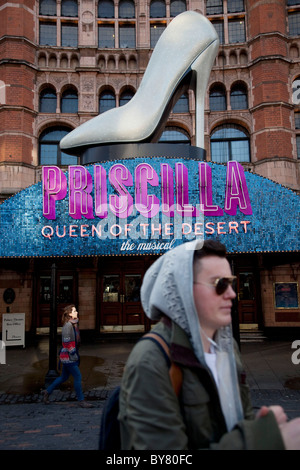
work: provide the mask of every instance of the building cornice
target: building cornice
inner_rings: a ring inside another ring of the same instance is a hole
[[[28,37],[23,36],[5,35],[4,35],[0,37],[0,43],[7,40],[11,41],[11,40],[20,42],[25,42],[29,44],[31,46],[36,49],[38,49],[40,46],[35,43],[27,38]]]
[[[285,107],[291,110],[295,109],[294,108],[294,105],[290,103],[281,101],[273,101],[271,102],[264,102],[250,108],[249,107],[249,112],[252,113],[267,107],[276,107],[280,106],[281,107]]]
[[[38,112],[32,109],[25,106],[13,105],[9,105],[5,104],[0,106],[0,111],[16,111],[27,112],[35,117],[39,114]],[[6,130],[5,133],[9,133],[10,132]]]

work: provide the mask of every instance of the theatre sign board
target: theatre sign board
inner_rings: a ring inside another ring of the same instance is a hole
[[[43,166],[42,171],[42,181],[25,189],[2,203],[0,207],[1,257],[99,256],[104,255],[135,255],[163,253],[177,245],[196,238],[217,238],[226,245],[228,252],[263,252],[296,251],[300,250],[299,229],[299,196],[292,191],[269,180],[244,170],[240,163],[232,161],[225,165],[190,159],[154,157],[115,160],[85,166],[71,165],[66,172],[56,166]]]

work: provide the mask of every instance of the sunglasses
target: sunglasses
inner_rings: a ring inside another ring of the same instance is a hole
[[[236,276],[232,276],[230,277],[226,277],[218,278],[212,283],[198,282],[194,282],[194,284],[201,284],[206,285],[211,287],[215,287],[217,295],[222,295],[227,289],[230,285],[235,291],[235,286]]]

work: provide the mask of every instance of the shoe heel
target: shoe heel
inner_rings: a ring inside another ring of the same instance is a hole
[[[160,133],[164,119],[168,116],[169,106],[171,97],[179,90],[178,86],[183,85],[184,79],[188,80],[192,77],[192,83],[195,87],[196,101],[196,120],[195,124],[196,146],[204,148],[204,110],[206,89],[212,65],[216,55],[219,42],[217,34],[211,22],[202,15],[194,11],[186,11],[175,17],[161,36],[154,50],[140,85],[134,97],[124,106],[112,109],[84,123],[63,138],[60,143],[60,149],[69,151],[73,154],[81,154],[87,146],[115,143],[133,143],[151,141],[155,141],[155,137]]]
[[[219,45],[219,41],[215,40],[198,56],[191,66],[191,68],[195,73],[195,82],[194,86],[195,90],[196,112],[195,123],[195,130],[196,140],[195,144],[197,147],[204,148],[204,117],[205,103],[206,91],[212,67],[218,51]]]

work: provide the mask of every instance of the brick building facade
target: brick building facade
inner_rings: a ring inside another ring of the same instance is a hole
[[[70,164],[79,163],[77,157],[67,155],[59,150],[58,142],[69,131],[109,108],[123,105],[133,96],[141,81],[156,42],[173,17],[185,10],[196,10],[209,18],[219,34],[220,46],[207,88],[205,114],[205,147],[208,161],[223,163],[229,160],[239,160],[246,170],[299,192],[300,172],[300,100],[297,95],[300,84],[300,3],[295,0],[271,0],[266,3],[255,0],[118,0],[110,1],[80,0],[23,0],[0,3],[0,198],[4,200],[41,180],[42,165],[56,165],[66,168]],[[294,255],[250,258],[245,256],[237,267],[241,273],[241,294],[247,284],[246,277],[250,273],[255,294],[248,301],[249,318],[240,311],[240,322],[269,327],[300,325],[300,306],[285,313],[274,307],[273,282],[299,282],[300,271],[298,254]],[[0,294],[12,287],[17,293],[15,302],[10,306],[0,297],[0,312],[26,310],[27,330],[35,331],[48,325],[49,305],[41,299],[48,292],[50,260],[0,260]],[[78,303],[84,329],[101,329],[103,304],[99,299],[107,262],[101,259],[75,260],[60,259],[60,286],[70,300]],[[191,89],[173,107],[161,139],[168,142],[195,144],[195,98]],[[150,257],[132,260],[125,258],[109,263],[110,273],[114,262],[124,282],[128,271],[133,276],[143,272],[151,262]],[[119,315],[114,325],[121,323]]]

